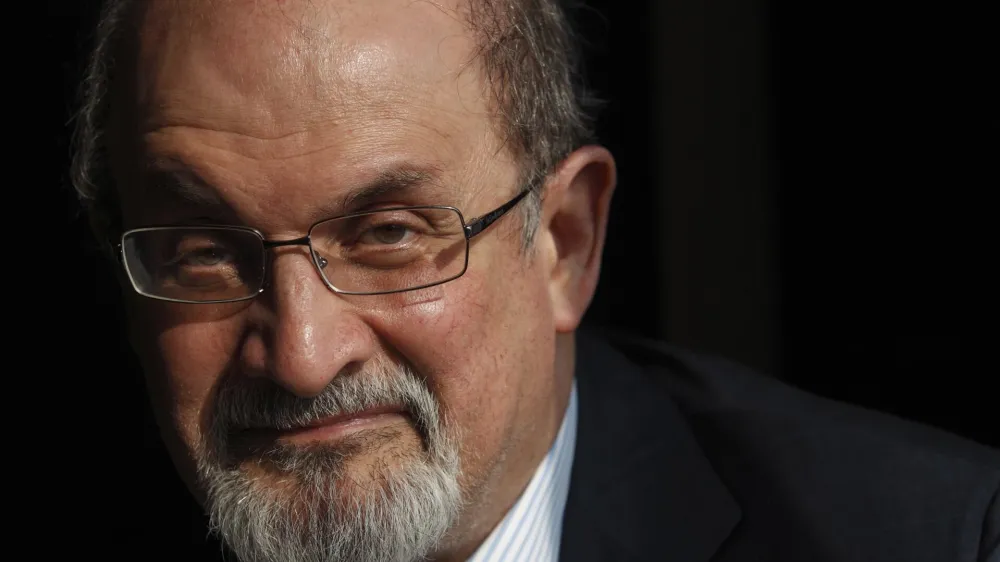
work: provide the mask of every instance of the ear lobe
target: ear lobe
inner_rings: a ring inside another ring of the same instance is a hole
[[[564,161],[548,190],[544,204],[545,226],[554,244],[555,260],[550,279],[550,290],[557,331],[568,332],[576,329],[593,296],[598,281],[611,197],[616,183],[615,160],[605,148],[597,146],[587,146],[577,150]]]

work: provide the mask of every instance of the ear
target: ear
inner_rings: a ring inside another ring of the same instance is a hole
[[[598,281],[610,202],[616,183],[616,171],[614,159],[608,150],[599,146],[586,146],[577,150],[564,160],[546,187],[542,208],[542,230],[550,245],[548,265],[550,295],[555,325],[557,332],[571,332],[576,329],[591,301]]]

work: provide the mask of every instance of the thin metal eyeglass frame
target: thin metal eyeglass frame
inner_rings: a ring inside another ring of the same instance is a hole
[[[261,274],[260,286],[249,294],[240,298],[197,301],[171,298],[147,293],[140,289],[128,266],[128,260],[125,255],[125,238],[131,234],[146,231],[157,231],[177,229],[211,229],[248,232],[253,234],[260,239],[265,255],[269,249],[286,246],[308,246],[312,261],[323,283],[336,294],[368,296],[399,293],[427,288],[443,284],[459,278],[467,271],[470,249],[470,240],[485,230],[513,208],[529,193],[531,189],[525,189],[513,198],[495,209],[466,223],[463,214],[456,207],[431,205],[395,207],[350,213],[320,220],[310,226],[307,235],[296,239],[279,241],[267,240],[261,232],[251,227],[220,225],[172,225],[150,226],[131,229],[122,233],[118,245],[118,257],[135,291],[144,297],[171,302],[189,304],[217,304],[241,302],[252,299],[259,295],[268,285],[267,273],[269,260],[265,257]],[[317,226],[332,221],[386,212],[429,209],[454,211],[461,221],[465,245],[464,263],[460,272],[443,280],[403,289],[370,292],[348,291],[336,288],[322,271],[327,264],[321,264],[320,260],[327,261],[313,250],[311,240],[312,232]]]

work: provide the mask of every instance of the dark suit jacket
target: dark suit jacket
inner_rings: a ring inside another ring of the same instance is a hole
[[[560,559],[566,562],[631,561],[699,562],[762,561],[827,562],[1000,562],[1000,452],[940,431],[880,414],[813,396],[724,361],[700,357],[664,345],[627,340],[610,343],[583,334],[578,339],[577,368],[579,415],[576,452],[565,516]]]

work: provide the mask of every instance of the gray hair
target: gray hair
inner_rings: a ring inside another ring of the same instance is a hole
[[[225,381],[217,397],[210,426],[196,455],[200,485],[205,491],[211,530],[244,562],[405,562],[422,559],[441,546],[464,506],[460,485],[459,436],[456,429],[450,427],[432,392],[410,366],[381,359],[361,370],[341,374],[315,398],[300,398],[271,383],[236,377]],[[318,419],[390,404],[404,405],[425,446],[413,454],[390,445],[399,433],[389,429],[369,431],[365,437],[348,436],[333,448],[326,445],[270,445],[254,450],[239,446],[230,438],[242,428],[298,428]],[[347,466],[353,456],[385,448],[400,468],[394,469],[383,463],[375,463],[358,481]],[[268,486],[240,466],[244,460],[264,467],[282,486]]]
[[[574,150],[592,139],[590,110],[598,104],[585,90],[579,75],[579,55],[566,13],[558,0],[469,0],[467,22],[477,38],[476,55],[490,91],[496,129],[505,149],[514,156],[521,169],[521,184],[531,190],[522,207],[522,248],[529,250],[538,226],[545,178]],[[75,120],[71,181],[87,211],[93,231],[101,243],[107,242],[118,225],[120,212],[108,165],[106,138],[109,113],[109,96],[122,30],[130,9],[138,0],[105,0],[96,28],[93,47],[81,82],[78,111]]]

